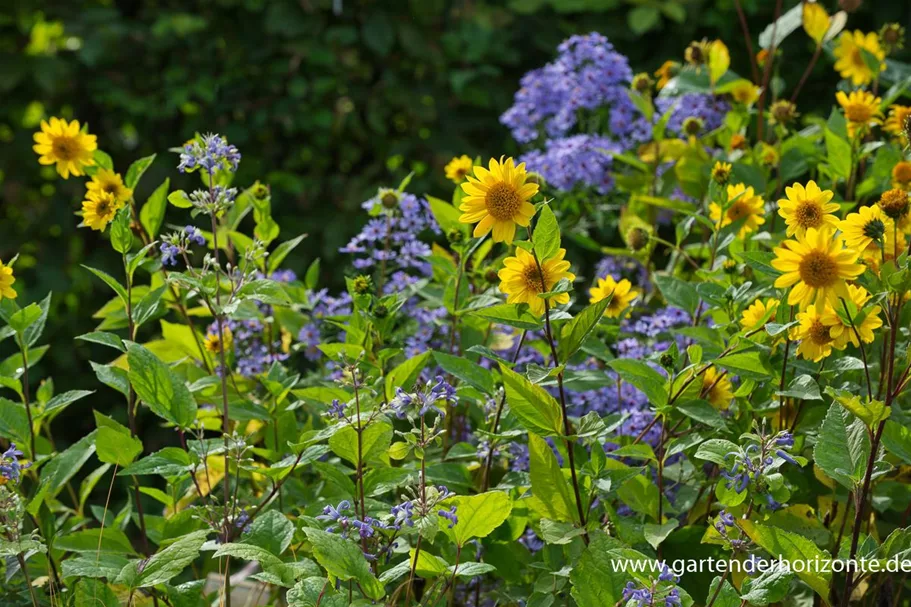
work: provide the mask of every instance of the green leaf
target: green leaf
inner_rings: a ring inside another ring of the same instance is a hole
[[[121,299],[124,305],[127,305],[128,299],[127,293],[124,287],[114,278],[108,274],[100,270],[85,265],[81,265],[94,274],[103,281],[111,288],[114,290]]]
[[[907,464],[911,464],[911,429],[892,420],[888,420],[885,425],[882,437],[882,442],[887,451],[900,458]]]
[[[361,440],[362,458],[364,462],[373,461],[389,449],[393,433],[392,426],[386,422],[374,421],[363,429]],[[353,426],[345,425],[329,438],[329,446],[335,454],[355,465],[358,463],[358,447],[357,432]]]
[[[148,349],[136,343],[128,344],[129,380],[140,399],[144,402],[160,417],[182,428],[190,428],[196,417],[197,405],[185,384],[170,368]]]
[[[74,607],[108,607],[120,605],[120,601],[116,594],[108,585],[101,581],[96,579],[81,579],[76,583],[75,590]]]
[[[784,561],[793,562],[801,561],[800,565],[813,562],[822,562],[829,561],[831,557],[827,551],[822,551],[810,540],[800,535],[772,527],[763,526],[746,519],[740,519],[738,524],[751,540],[776,558],[780,556]],[[828,598],[832,582],[832,571],[815,571],[820,568],[801,566],[796,567],[791,566],[796,575],[824,598]],[[841,410],[835,405],[835,410]]]
[[[152,556],[145,565],[138,577],[135,587],[150,587],[167,582],[178,575],[198,557],[200,549],[205,542],[208,531],[196,531],[180,538],[172,544]]]
[[[622,380],[628,382],[642,391],[653,405],[661,406],[668,403],[668,394],[665,388],[665,379],[654,369],[643,361],[621,358],[607,362],[608,366],[617,372]]]
[[[695,315],[696,310],[700,303],[700,299],[695,287],[691,283],[684,281],[665,273],[656,273],[653,278],[656,285],[664,297],[668,304],[678,307],[688,312],[691,316]]]
[[[386,395],[394,394],[395,388],[399,387],[406,391],[411,390],[420,373],[431,357],[431,352],[427,351],[408,359],[396,367],[386,375],[385,384]]]
[[[71,404],[94,393],[93,391],[79,390],[72,390],[56,395],[45,404],[44,409],[36,418],[39,419],[52,415],[56,415]]]
[[[546,441],[534,434],[528,434],[530,475],[533,497],[540,501],[543,511],[547,513],[547,518],[557,521],[570,522],[576,522],[576,510],[572,490],[560,467],[555,455]]]
[[[560,361],[566,362],[575,354],[599,322],[611,301],[611,297],[607,297],[587,307],[562,328],[558,348]]]
[[[154,154],[149,156],[138,159],[131,164],[127,171],[124,179],[124,183],[127,188],[134,189],[143,175],[155,159],[156,155]]]
[[[725,456],[730,452],[739,453],[739,446],[732,442],[724,439],[710,439],[701,443],[695,454],[695,458],[703,460],[710,461],[723,467],[726,465]]]
[[[441,352],[433,352],[433,357],[442,370],[451,375],[471,385],[486,394],[491,395],[495,392],[495,384],[493,378],[488,370],[473,362],[465,358],[448,354]]]
[[[80,530],[57,538],[54,543],[54,549],[80,553],[93,553],[97,552],[116,554],[134,554],[131,543],[123,532],[115,528],[93,528]]]
[[[510,410],[520,421],[526,429],[542,436],[560,436],[563,432],[562,410],[558,402],[545,390],[541,387],[532,383],[523,376],[511,370],[505,365],[501,363],[500,368]]]
[[[182,449],[174,447],[167,447],[144,458],[125,468],[117,475],[124,476],[159,475],[167,477],[180,475],[184,473],[190,468],[191,463],[188,453]]]
[[[270,254],[268,259],[270,272],[273,272],[279,268],[282,262],[287,256],[292,251],[308,236],[306,234],[302,234],[292,239],[284,242],[278,245],[274,251]]]
[[[111,347],[116,349],[122,352],[126,352],[126,348],[121,338],[113,333],[101,331],[95,331],[75,337],[78,339]]]
[[[629,574],[617,570],[615,549],[619,543],[616,539],[610,538],[600,532],[591,534],[591,541],[571,571],[570,578],[572,585],[571,595],[579,607],[597,607],[612,606],[621,602],[624,587],[630,578]]]
[[[719,358],[713,361],[714,365],[727,370],[733,374],[737,375],[743,379],[753,379],[761,381],[772,377],[773,373],[768,361],[768,355],[757,351],[751,351],[732,354]]]
[[[100,427],[96,436],[96,449],[99,460],[105,463],[115,464],[123,468],[133,462],[136,457],[142,453],[143,447],[141,440],[131,437],[128,432],[125,433],[110,427]]]
[[[116,214],[111,226],[110,236],[112,246],[116,252],[123,254],[129,252],[132,247],[133,241],[133,234],[130,226],[132,214],[130,206],[123,206]]]
[[[444,234],[454,230],[466,232],[468,227],[467,224],[462,224],[459,220],[461,213],[456,207],[447,202],[432,196],[426,196],[431,212],[442,230]]]
[[[30,435],[27,411],[23,405],[5,398],[0,397],[0,436],[7,437],[15,442],[25,450],[28,449]]]
[[[444,528],[444,531],[460,546],[464,546],[470,539],[487,537],[507,519],[512,509],[512,501],[507,493],[499,491],[491,491],[481,494],[469,496],[459,496],[447,499],[440,506],[446,510],[455,505],[458,521],[452,529]]]
[[[855,486],[862,479],[868,460],[870,449],[870,442],[867,429],[864,424],[834,402],[830,407],[821,427],[814,451],[814,459],[817,465],[829,476],[850,490],[854,490]]]
[[[550,206],[546,204],[541,207],[534,229],[533,236],[534,250],[537,255],[538,259],[541,263],[557,254],[560,248],[561,242],[559,225],[556,217]]]
[[[783,569],[775,567],[763,572],[757,577],[748,579],[748,584],[741,599],[751,605],[764,606],[782,601],[789,594],[793,574]]]
[[[334,534],[328,533],[319,529],[304,528],[303,531],[312,545],[312,551],[317,562],[325,568],[329,574],[343,581],[352,579],[357,580],[369,598],[380,599],[384,594],[384,588],[371,572],[369,564],[358,546]]]
[[[658,508],[658,502],[660,498],[657,485],[640,474],[629,479],[618,488],[617,493],[621,500],[634,511],[651,517],[656,519]]]
[[[832,171],[835,176],[846,180],[851,171],[851,144],[827,128],[825,131],[825,139],[827,154],[827,161]]]
[[[167,285],[163,285],[148,292],[136,305],[132,311],[133,320],[137,329],[139,327],[155,315],[161,308],[161,301],[167,287]]]
[[[520,329],[535,330],[540,329],[543,325],[540,319],[529,311],[528,306],[520,306],[517,304],[501,304],[477,310],[473,310],[471,314],[485,319],[497,324],[501,324]]]
[[[9,317],[8,324],[15,332],[21,335],[38,320],[42,317],[42,309],[37,303],[32,303],[27,306],[18,310]]]
[[[291,303],[289,296],[282,285],[276,281],[269,279],[258,279],[250,282],[243,286],[238,292],[238,297],[242,299],[253,299],[266,304],[275,305],[287,305]]]
[[[288,518],[280,512],[273,510],[265,512],[259,516],[250,524],[248,530],[242,535],[242,543],[256,545],[278,556],[286,550],[290,544],[294,534],[294,526]]]
[[[803,374],[794,378],[790,383],[785,391],[776,392],[779,396],[788,397],[804,400],[822,400],[818,384],[809,374]]]
[[[140,210],[140,222],[151,240],[157,237],[166,213],[168,198],[168,193],[170,182],[168,177],[154,190]]]
[[[168,194],[167,199],[172,205],[178,208],[190,208],[194,205],[184,190],[177,190]]]

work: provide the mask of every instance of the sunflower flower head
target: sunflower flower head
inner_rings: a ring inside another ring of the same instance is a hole
[[[893,188],[883,193],[880,198],[877,204],[882,209],[883,213],[894,221],[901,223],[905,221],[908,216],[911,205],[908,192],[899,188]]]
[[[108,169],[99,169],[92,177],[90,181],[86,185],[88,194],[99,194],[103,192],[113,195],[121,206],[127,203],[132,196],[134,190],[126,187],[120,174]]]
[[[747,106],[751,106],[759,97],[761,89],[750,81],[744,79],[732,84],[730,92],[731,97],[738,103]]]
[[[904,48],[905,38],[905,29],[901,24],[892,22],[883,25],[879,32],[879,40],[886,54],[890,55]]]
[[[707,63],[709,58],[710,44],[707,40],[705,40],[691,42],[684,51],[684,57],[687,63],[692,66],[697,68]]]
[[[892,168],[892,179],[893,187],[907,191],[911,189],[911,162],[907,161],[900,161]]]
[[[0,260],[0,301],[4,298],[13,299],[17,298],[17,292],[12,287],[12,286],[16,279],[14,275],[13,268],[4,264],[2,260]]]
[[[445,172],[446,178],[457,184],[461,184],[472,170],[473,162],[471,158],[467,155],[463,155],[458,157],[454,157],[445,167]]]
[[[774,249],[775,257],[770,264],[782,273],[773,284],[777,288],[790,288],[787,301],[789,305],[798,305],[802,311],[813,304],[820,309],[827,301],[835,305],[840,297],[848,297],[846,281],[854,279],[864,272],[864,266],[857,263],[858,253],[854,249],[844,248],[842,238],[835,238],[832,229],[827,226],[819,229],[809,227],[803,235],[797,235],[795,240],[785,241],[781,246]]]
[[[871,296],[862,286],[848,285],[849,296],[836,306],[827,305],[821,317],[823,323],[830,326],[830,335],[834,342],[834,347],[841,350],[849,343],[856,347],[859,346],[858,335],[863,343],[870,343],[874,341],[875,337],[874,331],[882,327],[883,323],[879,316],[881,310],[880,306],[865,307]]]
[[[632,80],[631,85],[631,89],[643,95],[650,96],[654,83],[647,72],[643,72],[635,75]]]
[[[856,90],[847,95],[842,91],[836,92],[836,99],[843,110],[847,121],[848,136],[853,139],[858,133],[865,134],[870,126],[881,123],[882,115],[880,108],[881,99],[866,91]]]
[[[670,60],[664,62],[654,74],[658,79],[656,87],[659,91],[665,87],[671,79],[675,77],[679,73],[680,67],[680,63]]]
[[[779,301],[775,299],[769,298],[764,301],[760,299],[755,300],[748,308],[743,311],[740,323],[742,329],[747,332],[754,331],[762,327],[765,323],[775,320]]]
[[[512,158],[502,160],[490,159],[488,170],[481,166],[474,166],[474,176],[466,176],[467,182],[460,184],[465,194],[459,209],[463,212],[459,220],[463,223],[477,224],[474,230],[474,237],[482,237],[492,231],[494,242],[504,242],[509,244],[513,241],[517,225],[527,228],[535,211],[534,207],[529,201],[539,190],[538,184],[529,182],[524,162],[516,166]]]
[[[885,215],[879,206],[866,206],[859,208],[857,212],[848,214],[844,219],[838,222],[838,227],[847,246],[861,252],[874,244],[883,245],[886,233],[893,231],[893,224],[892,219]]]
[[[500,291],[507,295],[507,303],[526,303],[534,314],[541,315],[545,310],[545,301],[540,295],[551,291],[561,279],[574,280],[576,276],[569,271],[570,263],[564,259],[566,249],[561,249],[552,257],[538,263],[533,254],[521,248],[517,248],[514,256],[505,259],[503,268],[498,272]],[[556,304],[565,304],[569,302],[569,293],[561,293],[552,297],[550,301]]]
[[[902,142],[907,144],[909,142],[906,130],[906,126],[911,118],[911,106],[893,104],[889,109],[888,115],[883,125],[883,130]]]
[[[103,191],[89,192],[82,204],[83,224],[94,230],[103,231],[109,223],[113,220],[117,213],[124,205],[113,194]]]
[[[604,317],[617,318],[626,310],[639,295],[639,291],[633,288],[629,280],[624,278],[618,282],[610,274],[602,278],[598,278],[595,285],[589,290],[590,296],[590,303],[596,303],[606,298],[611,298],[604,313]]]
[[[872,32],[865,34],[859,30],[852,32],[842,32],[834,52],[836,58],[835,67],[842,78],[850,79],[854,86],[862,86],[870,83],[879,73],[885,69],[885,52],[880,44],[879,37],[876,33]]]
[[[777,124],[786,126],[795,121],[800,115],[795,104],[788,100],[778,100],[772,104],[769,110],[770,124]]]
[[[799,324],[790,331],[791,340],[800,340],[797,350],[798,355],[805,359],[817,362],[831,355],[833,348],[842,349],[837,346],[832,330],[835,324],[827,314],[819,312],[817,308],[811,307],[806,310],[797,314],[796,319]]]
[[[831,201],[834,195],[833,191],[820,189],[814,181],[810,180],[805,187],[797,182],[785,189],[786,198],[778,200],[778,214],[785,219],[787,230],[787,236],[802,235],[810,228],[821,228],[825,226],[835,228],[838,221],[835,214],[839,209],[839,205]]]
[[[732,164],[720,161],[716,161],[712,169],[711,174],[712,179],[719,185],[726,185],[730,179],[732,170]]]
[[[701,393],[703,398],[707,401],[717,410],[726,410],[729,408],[734,396],[732,383],[728,377],[726,372],[721,372],[714,366],[709,366],[702,375],[702,388]]]
[[[206,350],[212,353],[220,352],[221,346],[221,340],[217,328],[208,332],[204,342],[204,346]],[[225,352],[229,350],[233,342],[233,335],[231,331],[227,326],[222,326],[222,334],[224,337],[224,346]]]
[[[70,175],[79,176],[84,175],[85,167],[94,165],[94,152],[97,148],[96,136],[82,131],[79,122],[75,120],[68,122],[64,119],[53,117],[48,121],[41,121],[40,131],[35,133],[33,137],[35,142],[33,149],[39,156],[39,163],[43,165],[56,165],[56,170],[62,178],[67,179]]]
[[[727,186],[727,208],[723,209],[718,203],[712,202],[709,207],[710,218],[714,221],[717,229],[727,226],[739,221],[743,222],[737,236],[742,238],[749,233],[757,230],[759,226],[765,223],[765,206],[763,198],[755,193],[753,188],[741,183]]]

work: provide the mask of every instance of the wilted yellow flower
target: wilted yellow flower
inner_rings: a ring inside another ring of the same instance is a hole
[[[899,161],[892,170],[892,175],[893,187],[905,190],[911,189],[911,162],[905,161]]]
[[[747,80],[743,79],[736,82],[731,86],[730,93],[734,101],[743,105],[750,106],[758,99],[761,91],[759,87]]]
[[[575,275],[569,271],[570,263],[564,259],[565,249],[561,248],[555,256],[549,259],[540,261],[540,269],[533,255],[524,249],[517,248],[513,257],[509,257],[504,260],[504,267],[497,273],[501,281],[499,287],[500,291],[507,294],[507,303],[527,303],[533,314],[540,315],[544,313],[545,301],[539,295],[550,292],[563,277],[570,281],[575,280]],[[569,303],[569,293],[561,293],[550,299],[551,305]]]
[[[830,18],[825,8],[818,2],[803,2],[803,8],[802,19],[803,27],[807,34],[815,41],[817,45],[821,44],[830,26]]]
[[[872,296],[862,287],[848,284],[849,296],[846,301],[854,304],[859,312],[853,313],[849,321],[841,315],[845,314],[843,303],[839,302],[837,310],[833,305],[827,305],[821,319],[824,324],[831,326],[830,334],[834,342],[834,347],[842,349],[849,343],[855,346],[860,346],[856,334],[860,334],[860,340],[865,343],[872,343],[875,337],[874,331],[882,326],[883,322],[879,317],[882,308],[877,305],[865,310],[863,308]]]
[[[663,62],[661,67],[653,73],[658,79],[656,86],[657,90],[663,89],[672,78],[676,76],[680,68],[680,63],[670,60]]]
[[[895,221],[902,227],[908,216],[911,209],[911,201],[909,201],[909,193],[899,188],[894,188],[883,193],[877,203],[886,215]]]
[[[471,171],[473,166],[473,161],[467,154],[462,156],[453,158],[445,167],[445,174],[447,178],[457,184],[462,183]]]
[[[17,292],[12,288],[12,284],[16,281],[12,267],[4,265],[3,261],[0,259],[0,301],[4,298],[13,299],[17,297]]]
[[[610,274],[603,278],[598,278],[596,286],[590,288],[590,303],[595,303],[611,296],[610,302],[605,310],[604,315],[609,318],[615,318],[621,315],[639,295],[639,290],[633,289],[629,279],[623,279],[617,282]]]
[[[885,51],[881,48],[878,35],[872,32],[865,34],[858,30],[853,32],[843,32],[839,38],[838,44],[834,50],[834,54],[836,58],[835,68],[843,78],[851,80],[854,86],[868,85],[885,67]],[[863,52],[869,53],[873,58],[873,62],[878,64],[875,71],[868,65]]]
[[[787,236],[802,235],[809,229],[827,227],[833,229],[837,226],[838,220],[835,214],[839,209],[839,204],[830,202],[834,196],[833,191],[820,189],[816,183],[810,180],[805,187],[797,182],[785,189],[786,198],[778,200],[778,214],[785,219],[787,227]]]
[[[847,95],[842,91],[836,92],[836,99],[843,109],[847,123],[848,136],[853,139],[858,132],[864,133],[869,126],[881,123],[882,114],[879,108],[882,99],[866,91],[856,90]]]
[[[787,301],[789,305],[799,305],[801,310],[815,304],[819,309],[828,301],[837,306],[839,297],[849,297],[846,280],[852,280],[863,273],[865,267],[857,263],[858,253],[852,249],[845,248],[841,238],[835,238],[831,229],[821,229],[809,228],[804,235],[797,235],[796,240],[783,241],[782,246],[774,248],[775,257],[770,264],[782,273],[773,284],[777,288],[791,288]]]
[[[75,120],[68,122],[63,119],[53,117],[48,121],[41,121],[41,131],[34,134],[35,144],[32,149],[39,155],[39,163],[43,165],[56,165],[56,169],[59,175],[65,179],[71,175],[80,176],[84,174],[84,167],[94,165],[93,153],[97,148],[96,136],[81,132],[79,122]]]
[[[722,410],[727,410],[734,396],[732,384],[726,373],[721,372],[714,366],[709,366],[702,375],[702,385],[701,394],[715,409]]]
[[[119,202],[115,196],[107,192],[98,191],[86,194],[86,199],[82,204],[83,221],[86,226],[98,231],[103,231],[106,227],[114,218],[119,210],[123,207],[123,203]]]
[[[466,195],[459,207],[463,213],[458,220],[463,223],[477,223],[473,235],[480,238],[493,231],[493,241],[511,243],[514,237],[517,225],[527,227],[535,211],[534,206],[527,201],[538,192],[539,186],[535,183],[526,183],[527,175],[524,162],[516,165],[511,157],[498,161],[492,158],[489,163],[489,169],[479,166],[474,166],[474,176],[466,176],[468,182],[460,184]]]
[[[727,186],[727,195],[729,201],[733,200],[724,212],[721,206],[713,201],[710,205],[709,210],[710,217],[715,223],[717,229],[722,228],[738,221],[743,220],[742,226],[738,233],[738,237],[742,238],[747,234],[757,230],[759,226],[765,223],[765,214],[764,201],[761,196],[757,195],[752,187],[748,187],[741,183]]]

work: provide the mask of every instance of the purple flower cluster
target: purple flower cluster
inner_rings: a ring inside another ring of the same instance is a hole
[[[745,492],[752,484],[762,494],[769,509],[774,511],[783,507],[767,490],[766,475],[773,472],[783,463],[801,466],[788,451],[794,446],[793,436],[787,430],[771,436],[762,436],[759,443],[752,442],[745,448],[725,454],[725,461],[731,461],[730,467],[722,470],[721,474],[726,480],[726,487],[739,493]]]
[[[445,416],[445,411],[436,405],[438,403],[445,404],[455,404],[457,399],[454,387],[445,381],[442,376],[437,376],[435,385],[425,385],[423,389],[412,393],[406,392],[400,388],[396,388],[395,396],[390,402],[390,407],[400,419],[407,417],[409,413],[416,411],[419,418],[431,411],[435,411],[441,416]]]
[[[448,528],[452,529],[458,522],[457,510],[457,506],[453,505],[448,509],[450,510],[441,509],[438,513],[439,516],[445,519],[449,522]]]
[[[616,51],[606,37],[596,33],[573,36],[559,46],[557,60],[522,76],[520,90],[516,93],[513,106],[501,116],[501,122],[511,129],[514,138],[523,144],[537,140],[543,134],[550,138],[565,137],[577,124],[582,110],[594,111],[609,108],[621,116],[630,118],[625,125],[619,119],[617,126],[622,128],[612,131],[615,137],[629,137],[633,131],[634,108],[626,92],[633,76],[627,58]]]
[[[206,240],[199,229],[191,225],[187,225],[183,231],[173,233],[168,236],[164,237],[160,249],[162,254],[161,259],[162,264],[166,266],[173,266],[177,265],[177,257],[188,251],[191,245],[203,246],[206,244]]]
[[[322,336],[326,318],[338,316],[345,316],[351,313],[351,297],[347,292],[343,292],[337,297],[330,296],[327,289],[322,289],[315,292],[308,292],[308,300],[314,302],[310,322],[303,325],[298,334],[297,339],[304,347],[304,354],[307,359],[313,361],[318,361],[322,354],[317,347],[322,341]],[[344,333],[337,338],[344,342]]]
[[[375,529],[385,529],[389,528],[385,524],[378,520],[368,516],[361,520],[357,518],[349,516],[343,513],[351,510],[351,502],[344,500],[335,507],[328,505],[323,509],[323,514],[316,517],[319,520],[334,523],[325,530],[330,533],[338,532],[344,538],[348,538],[352,530],[356,530],[359,536],[366,539],[372,537],[375,533]]]
[[[190,172],[197,168],[201,168],[211,175],[222,169],[228,169],[233,172],[237,170],[241,155],[235,146],[228,144],[225,138],[216,134],[206,134],[201,137],[201,141],[197,138],[185,144],[181,153],[178,168],[181,172]]]
[[[607,194],[613,187],[614,180],[610,173],[612,162],[611,153],[623,151],[619,144],[604,136],[581,134],[557,139],[551,139],[546,142],[544,150],[533,150],[522,156],[520,160],[542,175],[549,184],[557,189],[567,191],[579,187],[591,187],[601,194]]]
[[[414,513],[414,507],[412,501],[406,501],[401,504],[394,506],[391,510],[394,520],[391,526],[396,530],[400,530],[404,524],[404,526],[413,527],[414,523],[413,519]]]
[[[18,482],[21,475],[21,471],[28,468],[30,464],[23,465],[20,461],[24,454],[18,449],[14,443],[11,443],[9,447],[4,453],[0,454],[0,477],[12,482]]]
[[[650,587],[646,586],[641,586],[633,581],[629,581],[623,591],[622,595],[624,604],[633,601],[637,603],[638,607],[654,607],[659,604],[655,601],[659,592],[658,583],[654,582]],[[681,601],[679,590],[676,586],[679,579],[667,565],[664,565],[662,571],[659,575],[658,582],[667,582],[675,585],[664,594],[663,607],[681,607]]]
[[[376,196],[366,201],[362,206],[368,211],[372,218],[362,230],[340,252],[356,255],[353,264],[357,270],[368,271],[384,265],[388,273],[397,270],[383,287],[387,293],[396,292],[416,280],[403,271],[410,270],[420,276],[429,276],[432,268],[425,258],[431,254],[431,248],[417,237],[422,231],[429,230],[439,234],[439,227],[432,215],[426,201],[411,194],[382,189]]]

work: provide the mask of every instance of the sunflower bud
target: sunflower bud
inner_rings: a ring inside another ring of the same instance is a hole
[[[254,199],[259,200],[264,200],[270,197],[270,190],[268,186],[257,181],[254,185],[252,189],[252,195]]]
[[[727,274],[731,275],[736,274],[738,269],[738,265],[736,261],[732,259],[727,259],[723,264],[723,271]]]
[[[464,241],[464,233],[457,228],[451,228],[447,233],[447,237],[448,241],[452,244],[458,244]]]
[[[643,73],[636,74],[632,81],[632,89],[641,94],[645,94],[650,93],[653,85],[653,82],[647,73]]]
[[[796,105],[788,100],[779,100],[772,104],[770,108],[770,113],[771,121],[775,124],[780,124],[785,126],[794,121],[799,115],[796,109]]]
[[[645,248],[649,243],[651,236],[650,230],[648,228],[641,226],[633,226],[625,233],[625,240],[628,247],[633,251],[639,251]]]
[[[713,180],[720,185],[726,185],[730,179],[732,168],[732,164],[719,161],[716,162],[712,169],[711,175]]]
[[[669,352],[665,352],[660,355],[659,362],[662,367],[668,370],[672,369],[675,364],[674,358]]]
[[[695,117],[689,117],[684,120],[682,127],[685,134],[689,136],[696,136],[701,132],[704,126],[704,123],[702,119]]]
[[[905,28],[898,23],[888,23],[883,26],[879,33],[880,41],[886,53],[891,54],[904,48]]]
[[[357,275],[353,280],[353,288],[356,294],[362,295],[369,293],[372,289],[372,281],[370,277],[365,275]]]
[[[374,308],[373,313],[375,317],[380,319],[384,318],[388,316],[388,309],[385,305],[381,304],[377,304]]]
[[[702,41],[694,41],[689,44],[685,51],[684,55],[685,59],[690,65],[698,67],[706,63],[707,59],[707,51],[708,43],[704,40]]]

